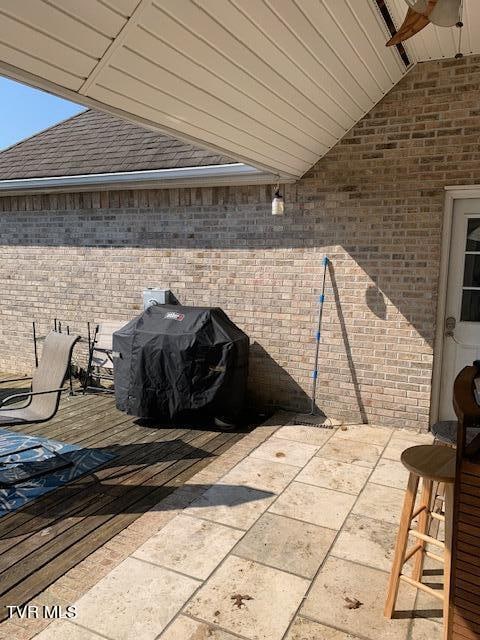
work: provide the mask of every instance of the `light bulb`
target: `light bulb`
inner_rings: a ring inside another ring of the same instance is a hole
[[[284,213],[284,201],[283,197],[280,192],[279,189],[276,189],[273,200],[272,201],[272,215],[283,215]]]

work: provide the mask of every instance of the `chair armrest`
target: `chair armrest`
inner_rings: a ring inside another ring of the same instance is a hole
[[[4,380],[0,380],[0,384],[11,383],[9,382],[25,381],[32,380],[32,377],[30,376],[25,376],[23,377],[15,378]]]
[[[7,397],[0,401],[0,410],[4,405],[13,400],[17,400],[17,399],[49,394],[56,393],[64,391],[68,391],[69,389],[65,387],[55,389],[46,391],[38,392],[29,392],[14,394]]]

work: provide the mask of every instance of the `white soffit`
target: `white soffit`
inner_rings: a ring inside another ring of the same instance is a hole
[[[447,58],[453,58],[458,51],[459,37],[459,31],[456,27],[450,28],[443,28],[430,24],[420,32],[405,42],[405,47],[411,59],[417,62]],[[465,55],[480,54],[480,0],[463,0],[463,26],[461,40],[461,52]],[[404,0],[385,0],[397,29],[402,23],[407,12],[407,5]]]
[[[357,122],[408,72],[396,49],[384,47],[389,35],[374,0],[0,0],[0,73],[7,76],[95,108],[102,109],[185,140],[208,147],[246,163],[287,178],[301,176]],[[468,0],[468,10],[480,26],[479,0]],[[388,0],[399,10],[407,6],[402,0]],[[428,57],[415,43],[414,53],[424,60]]]

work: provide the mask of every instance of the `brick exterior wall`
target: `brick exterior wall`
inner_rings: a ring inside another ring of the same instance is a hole
[[[480,183],[480,57],[419,64],[298,183],[286,187],[286,215],[282,218],[271,217],[271,187],[211,188],[0,197],[0,283],[2,294],[0,317],[0,368],[11,371],[27,370],[31,367],[30,322],[36,318],[42,333],[55,315],[85,336],[86,321],[108,317],[127,320],[140,310],[141,292],[147,286],[169,287],[183,304],[220,305],[251,337],[251,400],[261,405],[307,409],[314,350],[314,335],[323,256],[327,254],[332,261],[326,297],[317,404],[330,415],[397,426],[426,427],[429,414],[444,185]]]

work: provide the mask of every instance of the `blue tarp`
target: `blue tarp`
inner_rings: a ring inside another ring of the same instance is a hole
[[[17,433],[4,429],[0,429],[0,477],[8,478],[26,476],[28,480],[21,480],[10,486],[0,486],[0,517],[12,512],[22,507],[27,503],[81,476],[90,472],[116,456],[104,450],[86,448],[40,437]],[[61,468],[55,468],[70,461],[71,465]],[[46,473],[42,473],[42,464],[44,464]],[[54,454],[60,454],[60,458]]]

